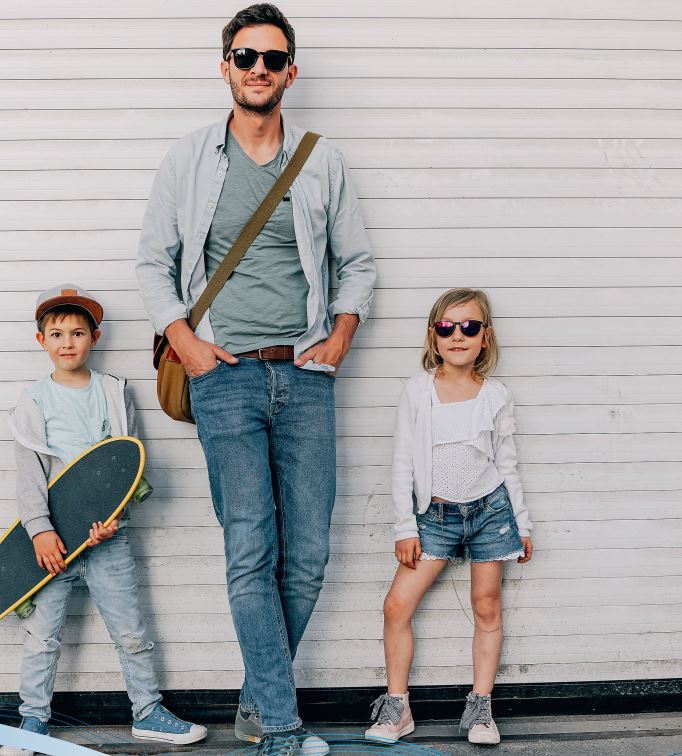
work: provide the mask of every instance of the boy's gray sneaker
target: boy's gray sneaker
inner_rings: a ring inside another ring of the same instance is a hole
[[[34,717],[26,717],[22,719],[19,729],[24,730],[42,735],[49,735],[49,729],[47,724]],[[22,749],[15,746],[5,745],[0,748],[1,756],[33,756],[34,751]]]

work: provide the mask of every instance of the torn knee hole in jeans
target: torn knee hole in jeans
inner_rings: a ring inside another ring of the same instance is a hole
[[[45,639],[39,637],[29,630],[26,630],[27,635],[36,643],[44,647],[46,651],[56,651],[61,648],[61,644],[58,638],[49,638]]]
[[[147,639],[144,635],[129,634],[121,636],[121,644],[124,651],[133,654],[140,653],[147,650],[151,650],[154,646],[153,642]]]

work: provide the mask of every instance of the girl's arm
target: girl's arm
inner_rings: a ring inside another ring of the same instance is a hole
[[[409,399],[409,382],[403,389],[399,401],[394,436],[392,471],[392,497],[396,522],[394,528],[396,541],[408,538],[418,537],[416,518],[413,512],[413,491],[414,485],[413,452],[416,418],[416,405]]]
[[[508,389],[505,404],[495,417],[495,465],[502,476],[509,495],[518,529],[521,537],[528,537],[533,527],[527,507],[524,501],[523,491],[517,467],[518,460],[513,435],[516,427],[514,416],[514,405],[511,393]]]

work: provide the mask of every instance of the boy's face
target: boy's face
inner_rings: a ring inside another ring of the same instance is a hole
[[[47,352],[57,370],[67,372],[77,372],[85,367],[92,347],[96,344],[101,334],[99,330],[91,332],[85,315],[70,314],[51,318],[47,315],[47,321],[44,328],[44,333],[36,332],[36,339]]]

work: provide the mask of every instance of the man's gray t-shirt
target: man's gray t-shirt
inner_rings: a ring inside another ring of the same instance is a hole
[[[292,344],[308,329],[306,304],[309,287],[302,268],[295,236],[291,196],[288,192],[211,305],[209,315],[217,344],[234,354],[279,344]],[[207,275],[211,277],[245,225],[281,173],[283,154],[282,147],[271,162],[260,166],[244,153],[236,139],[228,131],[227,152],[229,164],[226,177],[204,248]]]

